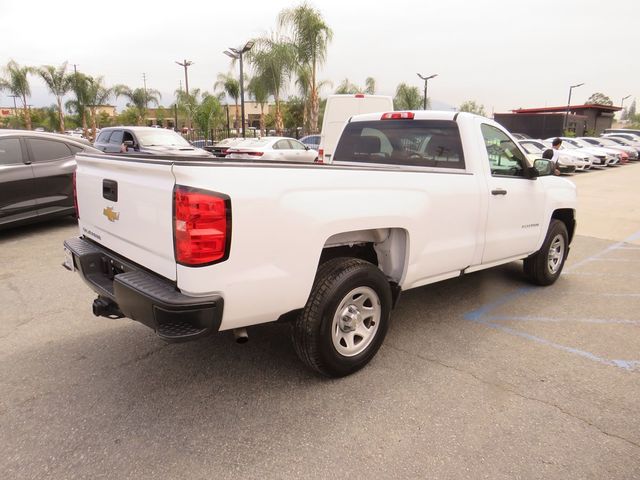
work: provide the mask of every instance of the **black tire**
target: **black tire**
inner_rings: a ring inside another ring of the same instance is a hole
[[[569,246],[567,229],[564,223],[556,219],[552,219],[545,239],[539,251],[524,260],[523,264],[524,272],[528,279],[534,284],[542,286],[547,286],[553,284],[559,277],[562,271],[567,255]]]
[[[319,267],[307,304],[292,326],[292,339],[295,350],[300,359],[313,370],[330,377],[340,377],[348,375],[364,367],[374,356],[383,342],[388,328],[392,299],[390,286],[386,276],[374,265],[358,258],[335,258],[326,262]],[[358,342],[359,331],[365,332]],[[363,301],[361,309],[355,306]],[[347,313],[338,316],[339,311]],[[342,328],[355,329],[346,331]]]

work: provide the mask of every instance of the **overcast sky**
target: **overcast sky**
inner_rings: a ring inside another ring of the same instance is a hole
[[[334,34],[325,65],[320,69],[319,79],[332,81],[335,88],[345,78],[361,86],[369,75],[376,79],[378,93],[392,95],[400,81],[424,88],[416,73],[440,75],[429,82],[429,97],[454,107],[471,98],[484,105],[489,114],[521,107],[566,105],[569,85],[585,82],[585,86],[574,89],[572,103],[583,103],[593,92],[603,92],[619,105],[622,97],[631,94],[625,105],[640,95],[637,33],[640,19],[640,0],[555,0],[525,1],[399,0],[374,2],[361,0],[314,0],[311,4],[320,10]],[[223,50],[275,29],[278,11],[300,4],[281,0],[222,2],[144,2],[113,0],[108,2],[0,0],[0,66],[12,59],[23,65],[75,63],[81,72],[94,76],[104,75],[107,86],[119,83],[142,88],[142,73],[147,75],[147,86],[161,91],[163,105],[172,104],[174,91],[184,77],[182,68],[173,62],[185,59],[195,62],[189,69],[189,86],[211,91],[218,73],[231,71],[229,58],[222,54]],[[54,102],[41,81],[33,78],[31,104],[44,107]],[[13,100],[1,92],[0,106],[12,105]],[[324,89],[322,96],[333,90]]]

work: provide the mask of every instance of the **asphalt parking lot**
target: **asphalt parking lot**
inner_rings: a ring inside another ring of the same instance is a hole
[[[89,309],[94,296],[77,275],[62,269],[62,241],[77,232],[73,219],[0,232],[0,471],[4,479],[145,478],[386,478],[515,479],[557,478],[640,479],[640,206],[636,185],[640,184],[640,163],[572,176],[579,189],[578,230],[565,271],[554,287],[532,287],[523,280],[519,263],[406,292],[393,315],[393,324],[382,348],[369,367],[348,378],[330,381],[308,372],[296,358],[284,324],[251,328],[249,343],[237,346],[229,333],[187,344],[164,344],[147,328],[130,321],[95,318]]]

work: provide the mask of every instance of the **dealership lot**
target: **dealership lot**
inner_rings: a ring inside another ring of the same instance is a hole
[[[361,478],[639,478],[640,474],[640,209],[637,198],[640,163],[570,177],[579,187],[578,229],[564,274],[553,288],[532,288],[523,280],[519,263],[406,292],[393,316],[391,329],[380,352],[368,367],[353,376],[337,380],[321,379],[305,369],[293,353],[286,324],[251,328],[249,344],[237,346],[229,333],[191,343],[167,345],[134,321],[94,318],[89,309],[94,296],[78,277],[62,269],[62,241],[76,233],[75,221],[65,220],[0,232],[1,265],[0,274],[0,469],[7,478],[324,478],[334,476]]]

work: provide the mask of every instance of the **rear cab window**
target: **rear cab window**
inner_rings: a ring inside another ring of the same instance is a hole
[[[393,120],[355,121],[347,124],[339,141],[332,162],[352,162],[388,165],[400,165],[416,167],[429,167],[465,170],[465,161],[457,122],[446,120]]]

